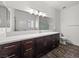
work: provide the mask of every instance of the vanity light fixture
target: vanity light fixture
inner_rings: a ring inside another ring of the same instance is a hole
[[[46,17],[48,15],[46,13],[40,12],[39,11],[39,16]]]
[[[45,13],[43,13],[42,16],[45,17],[48,15]]]
[[[33,9],[32,8],[28,8],[25,10],[31,14],[33,14]]]
[[[29,8],[28,8],[25,10],[31,14],[38,15],[39,16],[46,17],[47,15],[47,14],[43,12],[38,12],[40,11],[35,9]]]
[[[32,11],[34,12],[34,15],[38,15],[39,14],[37,10]]]
[[[34,13],[32,8],[31,10],[30,8],[29,13],[32,14]]]
[[[39,12],[39,16],[42,16],[43,13],[41,12]]]

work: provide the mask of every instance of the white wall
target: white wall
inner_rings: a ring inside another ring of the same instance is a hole
[[[14,9],[12,8],[8,8],[8,9],[10,12],[10,25],[9,29],[8,27],[6,31],[9,32],[13,32],[14,30]]]
[[[6,29],[4,28],[0,28],[0,40],[3,40],[4,39],[5,41],[6,37]],[[4,6],[3,2],[0,1],[0,5],[3,6]]]
[[[61,10],[57,9],[55,11],[55,20],[54,18],[55,22],[55,31],[60,32],[60,16]]]
[[[77,5],[76,5],[67,9],[62,10],[61,15],[61,31],[65,36],[68,40],[70,40],[73,44],[78,45],[79,45],[79,4]]]
[[[50,10],[51,14],[50,12],[51,18],[50,16],[51,19],[49,20],[49,24],[50,28],[49,26],[50,30],[60,32],[60,14],[61,10],[51,7],[50,6]]]
[[[42,12],[48,13],[49,16],[51,16],[50,12],[51,14],[50,6],[49,6],[45,3],[42,1],[7,1],[5,2],[8,7],[14,8],[26,11],[26,10],[28,7],[38,10]]]

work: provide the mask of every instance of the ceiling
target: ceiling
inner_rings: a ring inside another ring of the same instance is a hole
[[[50,6],[60,9],[62,9],[64,6],[66,8],[67,6],[67,8],[70,7],[74,6],[75,5],[79,4],[79,1],[46,1],[44,2]]]
[[[60,9],[64,8],[68,7],[66,8],[79,4],[79,1],[7,1],[6,3],[10,5],[17,5],[15,6],[19,5],[22,6],[20,5],[24,6],[28,6],[33,7],[37,5],[42,5],[40,6],[42,7],[47,6],[56,8]],[[39,6],[37,7],[41,8]]]
[[[52,16],[51,14],[55,14],[54,13],[55,10],[53,9],[57,9],[60,10],[74,6],[78,4],[79,4],[79,1],[6,1],[2,2],[5,3],[3,4],[9,7],[18,9],[26,11],[26,10],[28,7],[34,9],[39,10],[39,11],[47,13],[51,15]]]

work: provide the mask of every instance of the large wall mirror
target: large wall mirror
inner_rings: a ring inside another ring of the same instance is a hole
[[[3,7],[5,6],[0,6],[0,28],[10,27],[10,13],[8,9],[9,8]]]
[[[9,28],[10,26],[10,13],[7,7],[0,5],[0,40],[5,40],[6,38],[6,28]]]
[[[15,16],[14,20],[16,21],[14,21],[15,25],[14,31],[23,31],[36,30],[49,30],[49,18],[47,17],[38,16],[33,14],[31,14],[27,12],[20,10],[18,10],[16,9],[14,14]]]
[[[48,17],[44,17],[40,16],[39,19],[39,30],[49,30],[49,18]]]
[[[14,15],[15,13],[15,20],[14,18],[15,22],[14,21],[15,25],[15,31],[23,31],[34,30],[35,28],[35,26],[36,16],[24,11],[18,10],[16,8]]]
[[[6,32],[7,34],[7,36],[20,35],[30,33],[36,33],[40,30],[49,30],[49,18],[47,17],[37,15],[31,14],[28,12],[22,10],[14,9],[14,12],[10,11],[10,12],[14,14],[12,15],[7,12],[8,16],[7,14],[7,18],[9,18],[9,16],[12,17],[12,16],[14,17],[9,19],[8,21],[7,19],[7,26],[10,26],[10,29],[7,29],[8,32]],[[8,31],[9,30],[11,31]]]

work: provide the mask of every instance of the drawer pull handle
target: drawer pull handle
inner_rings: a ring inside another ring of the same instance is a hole
[[[9,58],[16,56],[15,55],[14,53],[13,55],[6,57]]]
[[[10,45],[12,46],[4,47],[5,49],[13,47],[15,47],[15,45]]]
[[[25,50],[26,52],[30,50],[32,50],[32,48]]]
[[[32,41],[30,41],[25,43],[29,44],[27,43],[32,43]]]

